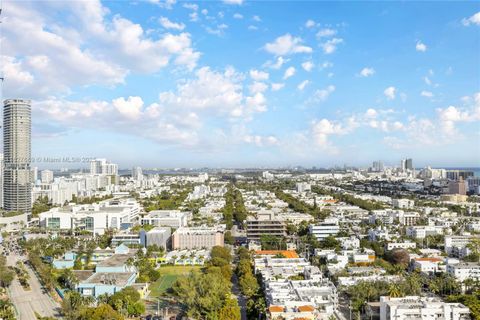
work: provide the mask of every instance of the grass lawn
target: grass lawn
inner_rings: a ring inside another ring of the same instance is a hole
[[[178,278],[188,275],[191,271],[196,270],[200,270],[201,267],[197,266],[163,266],[158,269],[161,275],[159,279],[155,282],[150,285],[151,294],[148,296],[153,298],[158,297],[164,294],[172,285]]]

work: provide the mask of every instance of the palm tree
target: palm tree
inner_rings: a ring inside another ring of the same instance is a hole
[[[429,281],[428,286],[431,292],[435,294],[439,294],[441,290],[441,288],[439,284],[437,279],[433,279]]]
[[[402,297],[404,294],[401,289],[401,288],[398,283],[391,283],[388,288],[388,292],[390,297],[399,298],[397,297]]]
[[[466,292],[470,292],[474,285],[475,281],[473,278],[468,278],[463,281],[463,285],[465,289]]]
[[[76,276],[72,271],[71,269],[66,269],[63,271],[62,278],[62,279],[65,285],[72,289],[76,288],[75,287],[79,282],[78,278]]]
[[[419,295],[421,293],[421,289],[422,285],[420,276],[416,273],[415,272],[406,278],[409,289],[409,294],[415,295]]]
[[[480,238],[474,238],[469,241],[471,242],[467,244],[467,248],[472,251],[472,253],[478,257],[478,262],[480,262]]]
[[[128,268],[132,268],[130,267],[134,266],[135,262],[135,260],[131,257],[127,259],[126,261],[126,265]]]

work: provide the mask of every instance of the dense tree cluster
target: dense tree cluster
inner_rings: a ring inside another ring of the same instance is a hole
[[[244,222],[248,215],[248,213],[245,207],[241,191],[235,188],[234,185],[230,184],[225,195],[226,204],[223,209],[223,219],[227,226],[227,229],[231,229],[234,223],[238,225],[243,227]]]
[[[227,248],[219,247],[213,247],[211,254],[211,260],[207,266],[200,272],[193,272],[187,277],[182,277],[173,284],[172,288],[173,294],[184,307],[186,311],[186,315],[191,318],[200,319],[225,320],[240,320],[240,309],[236,300],[231,293],[231,280],[232,273],[230,264],[232,259],[230,252]]]
[[[351,301],[351,306],[355,317],[359,320],[360,314],[366,312],[365,305],[369,302],[379,301],[380,297],[381,296],[402,297],[406,295],[417,295],[421,293],[422,283],[421,278],[415,273],[407,277],[403,281],[390,283],[386,281],[378,281],[372,282],[366,281],[362,281],[354,285],[349,287],[346,291]]]
[[[16,319],[15,314],[15,310],[13,304],[9,301],[7,297],[3,298],[0,298],[0,319],[7,320],[14,320]],[[2,294],[0,291],[0,296],[2,296]]]
[[[73,194],[71,203],[72,202],[76,204],[92,204],[100,201],[107,200],[113,198],[113,195],[98,196],[84,197],[77,197],[75,194],[74,196]]]
[[[476,320],[480,320],[480,290],[478,291],[477,291],[472,294],[461,294],[451,295],[447,297],[446,301],[448,302],[452,302],[461,303],[463,304],[469,308],[471,313],[472,319]]]
[[[15,272],[6,266],[6,259],[4,256],[0,256],[0,287],[5,288],[9,286],[13,280],[15,276]]]
[[[127,261],[127,264],[134,265],[137,269],[139,273],[139,276],[136,281],[139,283],[156,282],[160,277],[160,272],[155,269],[155,263],[149,259],[153,256],[154,251],[148,249],[145,255],[142,250],[138,250],[135,259],[132,258]]]
[[[154,196],[150,197],[141,201],[141,202],[147,213],[154,210],[174,210],[179,208],[183,204],[187,197],[189,193],[193,190],[192,186],[181,187],[179,186],[172,186],[172,190],[169,192],[164,190],[161,194]]]
[[[32,205],[32,215],[36,217],[39,214],[43,212],[49,211],[53,206],[51,204],[47,196],[43,196],[36,199],[34,203]]]
[[[468,302],[474,302],[474,299],[467,299],[459,294],[461,291],[461,287],[454,277],[444,273],[430,276],[415,272],[413,272],[404,276],[403,279],[397,282],[389,282],[383,281],[369,282],[363,281],[347,288],[346,291],[351,300],[352,308],[357,318],[365,311],[366,304],[369,302],[379,301],[380,296],[402,297],[411,295],[413,296],[422,295],[422,290],[426,289],[431,292],[442,297],[447,297],[452,301],[460,301],[468,300]]]
[[[62,312],[66,320],[99,320],[103,319],[122,320],[125,318],[110,305],[104,302],[100,302],[96,307],[90,307],[94,302],[93,297],[84,297],[79,293],[75,291],[70,291],[66,293],[66,294],[62,302]]]
[[[0,256],[0,319],[11,320],[15,320],[15,311],[13,306],[8,299],[6,292],[6,288],[10,285],[13,280],[15,276],[15,272],[10,268],[6,266],[6,259],[4,256]]]
[[[239,260],[235,271],[238,278],[239,285],[242,293],[247,298],[247,319],[257,319],[259,314],[265,309],[265,301],[257,278],[253,272],[253,268],[250,253],[246,248],[240,247],[237,252]]]
[[[297,212],[305,213],[311,215],[317,219],[322,219],[326,218],[329,214],[329,212],[325,210],[321,210],[321,209],[315,206],[311,206],[289,194],[285,193],[278,188],[275,192],[276,197],[288,204],[289,208]]]
[[[263,250],[286,250],[287,246],[286,239],[283,237],[276,236],[269,234],[262,234],[260,238],[260,240],[261,246]]]
[[[380,203],[373,201],[357,198],[352,195],[348,194],[342,194],[328,191],[317,186],[312,186],[312,191],[319,194],[332,196],[334,199],[354,205],[366,210],[371,211],[371,210],[384,209],[384,206]]]
[[[52,291],[57,280],[54,275],[51,264],[45,263],[45,258],[48,257],[52,258],[61,256],[75,247],[77,240],[72,237],[67,237],[65,238],[59,237],[54,239],[46,239],[40,238],[20,243],[28,253],[28,260],[30,264],[36,271],[39,276],[41,281],[47,290]]]
[[[132,287],[127,287],[111,296],[106,294],[98,297],[97,306],[93,307],[95,301],[93,297],[86,297],[75,291],[71,291],[67,292],[62,302],[62,312],[67,320],[108,319],[116,319],[120,320],[126,317],[137,317],[145,312],[145,306],[140,298],[140,294]]]

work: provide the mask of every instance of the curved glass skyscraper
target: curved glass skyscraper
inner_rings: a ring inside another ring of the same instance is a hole
[[[3,119],[4,155],[4,170],[3,195],[4,209],[8,211],[15,211],[31,214],[31,183],[30,174],[31,152],[31,104],[30,100],[16,99],[8,99],[4,101]]]

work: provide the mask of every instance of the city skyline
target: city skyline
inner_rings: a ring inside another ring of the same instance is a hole
[[[223,3],[155,2],[21,2],[5,1],[3,9],[3,99],[16,98],[32,99],[32,153],[34,157],[94,157],[111,159],[121,167],[258,167],[368,165],[377,160],[396,165],[401,158],[413,157],[415,167],[475,167],[480,159],[480,102],[478,65],[480,10],[478,3],[375,3],[350,4],[306,2],[297,8],[296,3],[280,2],[274,6],[259,2],[228,1]],[[280,19],[288,12],[288,20]]]

